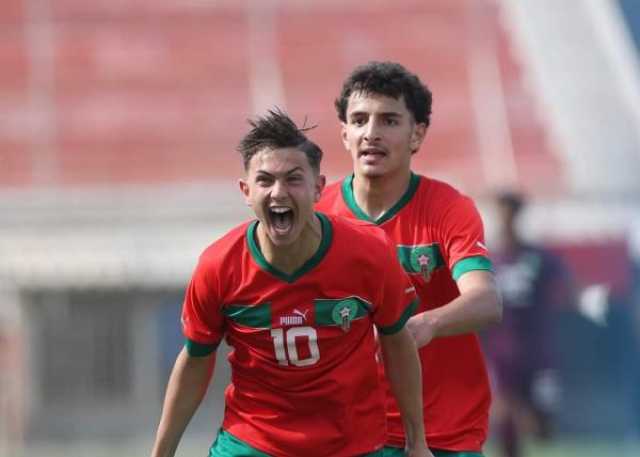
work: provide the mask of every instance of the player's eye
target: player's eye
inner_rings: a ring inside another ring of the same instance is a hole
[[[354,125],[358,126],[362,126],[366,124],[366,118],[362,116],[358,117],[355,117],[351,119],[351,123]]]
[[[271,184],[273,181],[273,179],[268,177],[264,175],[260,175],[256,177],[256,181],[259,185],[263,186],[267,186]]]

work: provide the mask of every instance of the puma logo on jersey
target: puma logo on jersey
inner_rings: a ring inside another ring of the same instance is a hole
[[[409,294],[410,293],[415,292],[415,287],[411,286],[413,287],[409,287],[404,290],[405,294]]]
[[[297,309],[294,309],[291,315],[280,316],[280,325],[287,326],[297,325],[301,325],[305,323],[307,318],[307,314],[309,310],[301,311]]]

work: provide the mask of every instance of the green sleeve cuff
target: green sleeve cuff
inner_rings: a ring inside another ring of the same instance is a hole
[[[474,256],[461,259],[455,264],[452,271],[452,275],[453,279],[457,281],[464,273],[471,271],[478,270],[493,271],[492,263],[487,257],[483,256]]]
[[[409,318],[413,315],[417,307],[419,302],[419,298],[416,298],[408,305],[398,321],[394,324],[384,327],[378,327],[379,332],[384,335],[389,335],[394,334],[401,330],[404,326]]]
[[[187,339],[185,345],[188,354],[192,357],[204,357],[209,355],[214,352],[217,348],[218,344],[204,344],[200,343]]]

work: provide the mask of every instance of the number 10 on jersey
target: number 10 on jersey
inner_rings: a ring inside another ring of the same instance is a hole
[[[300,367],[308,366],[317,363],[320,357],[317,339],[317,333],[315,328],[307,326],[299,326],[301,327],[279,328],[271,329],[271,336],[273,340],[276,359],[281,366],[287,366],[292,365]],[[302,359],[299,358],[296,342],[296,338],[304,338],[308,341],[309,356]]]

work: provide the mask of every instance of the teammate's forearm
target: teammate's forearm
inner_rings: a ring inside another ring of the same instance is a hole
[[[425,436],[423,413],[422,388],[421,366],[414,340],[406,328],[392,335],[381,335],[380,339],[384,360],[386,375],[400,410],[404,426],[406,439],[408,448],[419,447],[425,445]]]
[[[481,330],[500,321],[502,312],[502,306],[500,297],[496,289],[486,288],[480,288],[466,291],[445,306],[424,312],[422,318],[434,327],[434,336],[438,337],[458,335]]]
[[[183,433],[205,394],[215,365],[215,353],[205,357],[195,358],[189,356],[184,348],[178,356],[170,377],[165,396],[161,418],[151,456],[156,457],[173,457]]]

